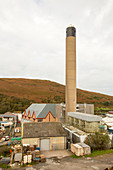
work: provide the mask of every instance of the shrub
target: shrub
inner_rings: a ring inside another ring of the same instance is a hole
[[[90,146],[92,150],[100,150],[109,149],[111,145],[111,141],[108,135],[106,134],[98,133],[94,133],[96,134],[90,134],[86,140],[85,143],[86,143]]]
[[[10,147],[8,146],[0,146],[0,155],[4,156],[5,157],[10,155]]]
[[[9,167],[11,166],[7,165],[0,163],[0,167],[3,168],[11,168]]]

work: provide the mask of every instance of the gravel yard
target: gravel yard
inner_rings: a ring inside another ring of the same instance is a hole
[[[72,154],[71,153],[67,151],[67,152],[62,151],[62,153],[58,151],[56,151],[56,155],[58,156],[54,156],[55,154],[55,150],[53,153],[53,156],[51,152],[51,156],[49,156],[49,152],[46,152],[46,155],[48,155],[48,157],[46,161],[46,163],[39,163],[39,164],[28,167],[19,168],[19,169],[26,170],[103,170],[105,169],[113,166],[113,154],[105,154],[100,156],[92,157],[84,158],[86,157],[78,158],[73,158],[69,156],[65,156],[70,154]]]

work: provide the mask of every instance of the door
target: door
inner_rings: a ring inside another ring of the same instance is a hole
[[[40,150],[42,151],[46,150],[50,150],[50,140],[48,139],[41,139],[40,145],[41,143]]]

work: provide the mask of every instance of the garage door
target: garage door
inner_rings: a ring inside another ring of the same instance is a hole
[[[40,142],[41,146],[40,149],[41,151],[46,150],[50,150],[50,140],[48,139],[41,139],[41,144]]]

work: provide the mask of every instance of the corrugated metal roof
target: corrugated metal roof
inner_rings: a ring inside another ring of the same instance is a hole
[[[40,104],[34,103],[36,104],[31,104],[26,110],[27,116],[28,114],[29,109],[32,117],[33,111],[35,111],[36,118],[38,118],[38,116],[42,110],[43,110],[46,105],[47,104]]]
[[[54,117],[56,117],[56,104],[42,104],[34,103],[36,104],[31,104],[26,110],[27,116],[29,111],[30,111],[32,117],[33,112],[34,110],[36,118],[45,118],[49,111],[53,114]]]
[[[89,114],[77,112],[68,112],[68,116],[77,118],[78,119],[79,119],[90,122],[98,121],[102,121],[102,118],[99,116]]]

